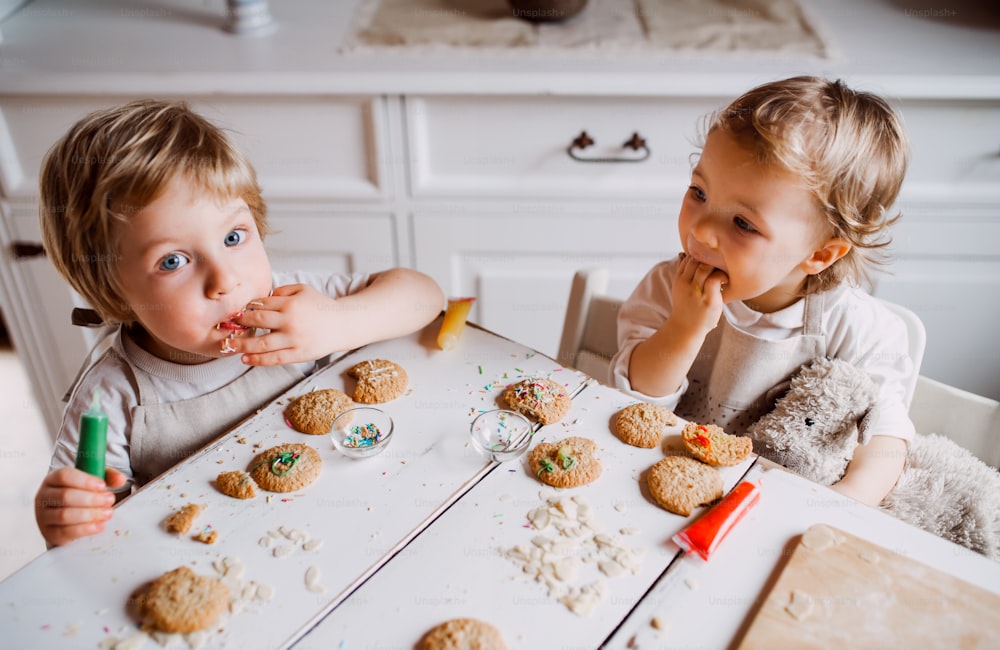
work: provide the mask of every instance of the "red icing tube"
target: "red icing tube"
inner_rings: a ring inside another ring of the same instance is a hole
[[[739,484],[717,504],[684,530],[673,536],[673,541],[686,552],[693,552],[706,561],[708,560],[728,534],[750,509],[760,500],[760,490],[756,484],[745,481]]]

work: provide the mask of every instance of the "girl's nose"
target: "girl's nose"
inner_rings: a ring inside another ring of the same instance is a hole
[[[239,275],[236,270],[230,265],[218,263],[213,263],[206,279],[206,296],[211,299],[227,295],[239,284]]]
[[[690,231],[691,236],[704,246],[714,248],[717,246],[717,240],[714,221],[709,215],[704,214],[697,217],[692,221]]]

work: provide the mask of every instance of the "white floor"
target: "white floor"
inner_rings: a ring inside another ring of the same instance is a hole
[[[0,490],[0,580],[4,579],[45,551],[45,543],[35,524],[33,506],[34,495],[48,468],[52,449],[52,442],[32,393],[28,378],[20,361],[10,346],[0,346],[0,423],[0,474],[5,480],[4,490]]]

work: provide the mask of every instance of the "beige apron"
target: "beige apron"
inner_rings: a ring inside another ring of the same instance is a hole
[[[140,486],[185,459],[270,402],[305,376],[302,372],[293,366],[266,366],[252,367],[245,373],[228,384],[214,391],[195,398],[168,403],[161,403],[147,375],[136,370],[126,358],[136,384],[138,405],[133,407],[130,441],[130,459],[136,484]]]
[[[693,422],[717,424],[729,433],[742,435],[749,426],[772,409],[776,400],[787,387],[787,383],[804,363],[825,355],[826,343],[821,331],[823,307],[823,293],[805,295],[803,330],[801,335],[782,340],[766,340],[742,331],[731,325],[724,316],[708,336],[688,374],[689,387],[679,401],[676,413],[681,417]]]

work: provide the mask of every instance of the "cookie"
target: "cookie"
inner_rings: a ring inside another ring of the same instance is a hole
[[[661,405],[641,402],[627,406],[619,411],[615,420],[615,434],[624,442],[635,447],[652,448],[658,446],[662,437],[664,427],[677,425],[678,421],[674,413]]]
[[[752,452],[752,439],[747,436],[736,436],[725,433],[721,428],[715,425],[702,425],[694,423],[688,423],[681,432],[682,437],[685,447],[692,456],[710,465],[717,466],[731,466],[740,463]]]
[[[559,421],[569,410],[572,403],[568,394],[563,386],[549,379],[543,378],[530,378],[509,386],[504,390],[503,399],[509,408],[536,419],[543,424],[549,424]]]
[[[216,486],[222,493],[234,498],[243,499],[255,498],[256,492],[253,479],[246,471],[239,470],[220,473],[216,479]]]
[[[354,401],[369,404],[388,402],[401,396],[407,388],[408,378],[406,371],[400,366],[394,362],[381,359],[370,359],[359,363],[347,370],[348,374],[358,380],[353,395]]]
[[[721,473],[716,469],[698,460],[685,456],[670,456],[659,461],[648,470],[647,483],[650,493],[659,505],[671,512],[684,516],[689,516],[695,508],[719,499],[723,495],[724,485]]]
[[[416,650],[505,650],[506,646],[502,636],[498,629],[486,622],[469,618],[456,618],[437,625],[426,633],[420,640],[416,646]]]
[[[207,527],[191,537],[194,540],[206,544],[214,544],[218,538],[218,532],[210,527]]]
[[[248,471],[259,487],[269,492],[291,492],[309,486],[319,475],[322,468],[322,461],[318,452],[308,445],[292,443],[277,446],[260,453],[252,460]]]
[[[600,476],[602,469],[600,462],[593,456],[599,447],[592,440],[580,437],[569,437],[557,442],[543,442],[538,444],[529,455],[529,468],[542,482],[554,487],[576,487],[591,483]]]
[[[190,529],[194,521],[198,516],[203,508],[200,504],[189,503],[178,510],[166,518],[164,525],[169,532],[178,533],[187,533]]]
[[[299,432],[313,435],[321,435],[329,433],[333,420],[343,412],[353,407],[354,403],[345,393],[336,389],[322,389],[310,392],[295,399],[285,410],[285,418],[290,425]]]
[[[184,565],[157,578],[150,586],[142,598],[141,610],[144,617],[144,622],[159,631],[171,633],[189,633],[211,627],[229,604],[229,590],[224,584],[215,579],[197,574]]]

